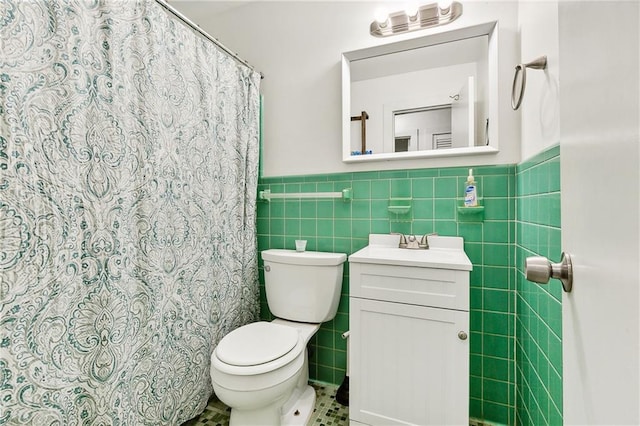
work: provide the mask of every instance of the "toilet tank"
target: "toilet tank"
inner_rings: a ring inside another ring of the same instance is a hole
[[[274,316],[291,321],[317,323],[329,321],[335,317],[340,299],[342,284],[343,265],[346,259],[346,254],[308,251],[303,252],[281,249],[271,249],[261,252],[264,263],[265,289],[269,308]]]

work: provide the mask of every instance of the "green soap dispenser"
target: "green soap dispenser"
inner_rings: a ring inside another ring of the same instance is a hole
[[[464,197],[464,207],[474,207],[478,206],[477,191],[476,182],[475,182],[472,169],[469,169],[469,174],[467,178]]]

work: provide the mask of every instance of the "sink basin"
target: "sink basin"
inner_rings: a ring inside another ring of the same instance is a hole
[[[429,268],[461,270],[472,271],[472,264],[463,249],[463,239],[460,237],[428,236],[429,249],[412,249],[398,248],[399,236],[388,234],[369,234],[369,245],[349,256],[349,263],[370,263],[403,266],[409,266]],[[417,235],[418,239],[422,237]]]

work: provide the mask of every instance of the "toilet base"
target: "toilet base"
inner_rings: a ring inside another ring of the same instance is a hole
[[[290,400],[296,398],[293,404],[285,404],[285,407],[290,406],[289,410],[282,414],[281,425],[286,426],[304,426],[309,422],[315,406],[316,394],[314,389],[308,385],[303,388],[302,392],[297,388],[292,395]]]

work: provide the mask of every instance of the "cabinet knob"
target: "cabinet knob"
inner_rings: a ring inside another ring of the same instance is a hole
[[[462,340],[466,340],[468,336],[466,332],[462,331],[459,331],[458,336],[459,339]]]

